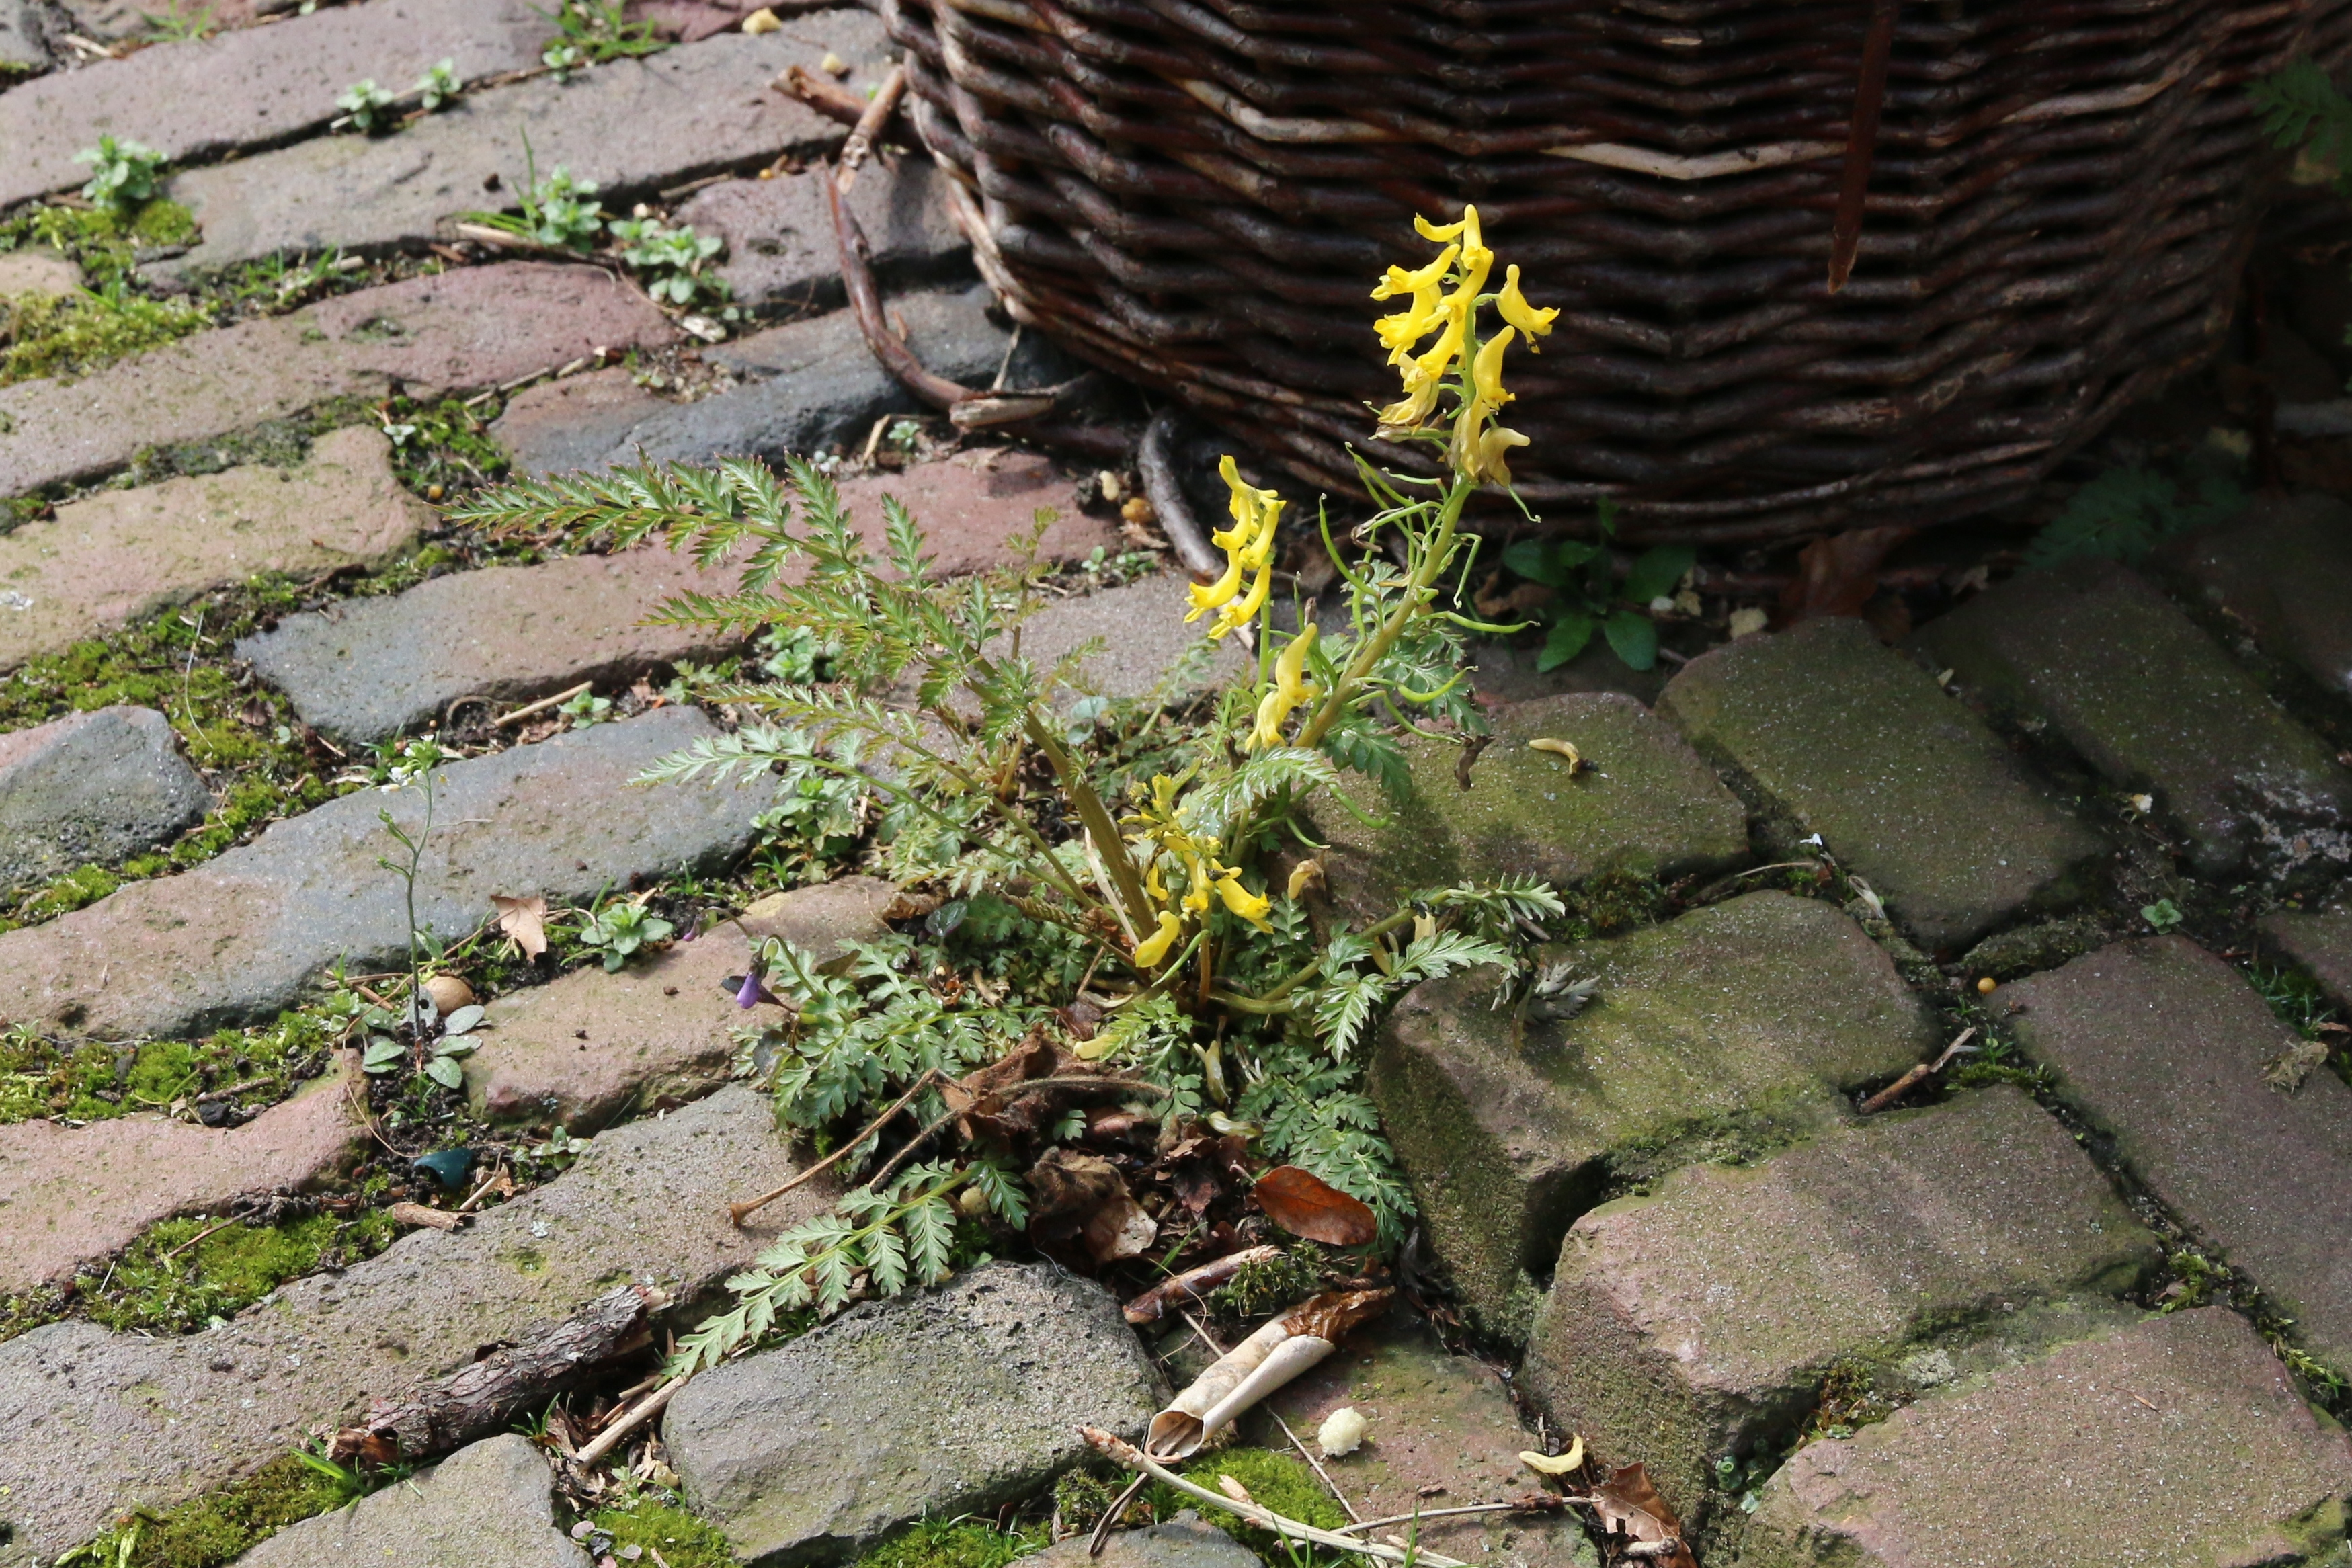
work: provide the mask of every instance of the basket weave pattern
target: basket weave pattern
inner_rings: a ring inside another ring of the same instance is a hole
[[[1370,436],[1364,403],[1397,395],[1370,329],[1370,286],[1383,266],[1427,259],[1409,219],[1477,203],[1497,256],[1520,265],[1529,298],[1565,309],[1539,357],[1513,354],[1508,422],[1534,440],[1513,462],[1524,497],[1571,531],[1612,496],[1630,538],[1727,541],[1780,538],[1847,522],[1939,520],[2015,499],[2128,401],[2210,351],[2227,321],[2270,155],[2243,86],[2303,52],[2336,66],[2352,33],[2352,0],[1910,0],[1898,11],[1857,269],[1834,296],[1825,275],[1869,7],[1810,0],[876,0],[908,61],[916,129],[957,185],[959,217],[1014,314],[1084,356],[1178,400],[1304,478],[1351,493],[1348,447]],[[1413,448],[1377,453],[1390,465],[1423,466]]]

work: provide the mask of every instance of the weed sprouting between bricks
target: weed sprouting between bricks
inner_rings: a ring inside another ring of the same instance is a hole
[[[792,1003],[790,1018],[744,1030],[744,1066],[768,1082],[782,1124],[833,1143],[847,1175],[872,1170],[828,1215],[792,1229],[731,1283],[737,1304],[679,1342],[675,1367],[687,1373],[756,1343],[785,1315],[941,1280],[976,1227],[1023,1225],[1040,1192],[1019,1176],[1024,1149],[1105,1113],[1242,1141],[1256,1162],[1288,1162],[1369,1208],[1367,1239],[1392,1248],[1412,1215],[1412,1201],[1359,1081],[1364,1036],[1387,1002],[1420,980],[1490,964],[1516,973],[1528,936],[1564,905],[1535,878],[1425,889],[1378,920],[1316,932],[1303,897],[1318,869],[1305,810],[1311,801],[1365,815],[1349,789],[1404,789],[1403,730],[1464,742],[1485,731],[1463,674],[1463,635],[1500,632],[1443,607],[1466,582],[1479,549],[1462,511],[1482,486],[1510,487],[1506,457],[1525,438],[1496,423],[1507,349],[1549,332],[1554,312],[1528,306],[1512,267],[1499,290],[1486,287],[1494,264],[1473,208],[1454,225],[1420,226],[1443,250],[1419,271],[1391,268],[1374,293],[1403,306],[1379,324],[1405,393],[1379,415],[1382,435],[1439,447],[1442,478],[1358,468],[1377,509],[1343,550],[1322,517],[1321,540],[1345,586],[1345,629],[1277,630],[1272,601],[1276,532],[1286,502],[1223,462],[1231,501],[1223,576],[1191,591],[1206,646],[1232,637],[1255,651],[1255,671],[1150,745],[1163,704],[1090,700],[1078,673],[1092,646],[1045,665],[1022,652],[1022,626],[1040,605],[1034,538],[1017,566],[967,579],[936,579],[916,519],[886,499],[879,551],[854,528],[826,475],[793,459],[785,482],[756,462],[654,466],[512,484],[464,502],[457,520],[500,530],[564,529],[620,547],[653,538],[743,570],[739,593],[677,599],[662,613],[672,623],[807,630],[830,652],[826,680],[740,682],[709,694],[753,720],[665,761],[646,781],[778,771],[789,795],[817,775],[840,780],[874,816],[881,867],[903,886],[935,895],[924,933],[1023,954],[1016,984],[948,977],[934,946],[901,934],[852,946],[845,967],[770,938],[738,999]],[[893,1101],[921,1130],[874,1169]]]

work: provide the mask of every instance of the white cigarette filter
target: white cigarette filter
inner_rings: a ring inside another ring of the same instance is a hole
[[[1244,1412],[1330,1354],[1346,1333],[1384,1310],[1393,1291],[1380,1290],[1328,1292],[1302,1302],[1273,1319],[1216,1361],[1153,1419],[1147,1435],[1146,1452],[1155,1458],[1186,1458]]]

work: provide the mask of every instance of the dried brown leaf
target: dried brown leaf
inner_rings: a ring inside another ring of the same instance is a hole
[[[548,950],[545,928],[548,908],[544,895],[533,894],[526,897],[493,895],[491,901],[499,912],[498,925],[502,933],[515,941],[526,958],[534,960]]]
[[[1591,1490],[1591,1503],[1605,1532],[1624,1534],[1635,1544],[1671,1542],[1674,1549],[1654,1560],[1664,1568],[1696,1568],[1695,1559],[1683,1542],[1679,1519],[1658,1493],[1641,1463],[1614,1469],[1607,1479]]]
[[[1858,616],[1878,590],[1880,570],[1887,555],[1916,530],[1908,525],[1888,525],[1850,530],[1816,538],[1800,552],[1798,573],[1783,591],[1780,603],[1787,620],[1794,622],[1816,617]]]
[[[1370,1244],[1377,1235],[1377,1218],[1368,1206],[1298,1167],[1286,1165],[1269,1171],[1254,1185],[1253,1195],[1265,1213],[1283,1228],[1306,1239],[1335,1247],[1356,1247]]]

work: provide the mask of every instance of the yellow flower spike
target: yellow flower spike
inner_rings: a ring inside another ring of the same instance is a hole
[[[1170,896],[1160,874],[1159,858],[1155,852],[1147,867],[1144,878],[1145,890],[1154,904],[1164,908],[1170,902]]]
[[[1398,297],[1436,287],[1441,284],[1462,249],[1459,246],[1449,245],[1433,261],[1420,268],[1410,270],[1391,265],[1370,296],[1376,300]]]
[[[1496,426],[1480,434],[1475,456],[1475,476],[1507,487],[1513,482],[1506,460],[1509,449],[1528,444],[1530,439],[1523,434],[1507,427]]]
[[[1162,961],[1183,927],[1183,922],[1173,913],[1163,911],[1158,915],[1158,927],[1155,933],[1136,946],[1133,956],[1135,964],[1141,968],[1156,968]]]
[[[1225,455],[1218,466],[1232,493],[1230,507],[1234,526],[1213,534],[1213,542],[1227,552],[1228,563],[1224,574],[1213,584],[1192,586],[1187,591],[1192,607],[1185,618],[1188,624],[1211,609],[1227,605],[1240,591],[1244,573],[1259,570],[1271,558],[1275,530],[1284,504],[1276,491],[1251,486],[1242,479],[1233,455]],[[1212,636],[1223,635],[1223,631],[1213,629]],[[1256,613],[1253,607],[1242,620]]]
[[[1247,595],[1238,601],[1225,605],[1219,612],[1218,623],[1208,632],[1213,641],[1252,622],[1270,596],[1272,571],[1270,563],[1259,566],[1255,579]]]
[[[1231,913],[1262,931],[1272,930],[1267,916],[1271,902],[1265,895],[1251,894],[1242,884],[1237,872],[1228,871],[1216,883],[1217,892]]]
[[[1184,619],[1187,623],[1198,620],[1202,614],[1229,601],[1239,590],[1243,570],[1237,556],[1230,556],[1226,572],[1214,583],[1207,585],[1194,584],[1189,588],[1188,594],[1192,607]]]
[[[1559,313],[1559,308],[1538,308],[1531,307],[1521,293],[1519,284],[1519,267],[1515,265],[1507,267],[1507,282],[1496,303],[1503,319],[1525,334],[1529,353],[1537,352],[1534,339],[1550,334],[1553,322]]]
[[[1473,246],[1478,244],[1478,221],[1475,205],[1465,206],[1464,217],[1451,225],[1440,225],[1416,214],[1414,225],[1416,231],[1424,238],[1433,242],[1444,242],[1455,240],[1467,234]]]
[[[1391,350],[1391,364],[1401,364],[1409,358],[1412,348],[1444,318],[1443,297],[1439,288],[1433,285],[1414,294],[1411,307],[1398,314],[1380,319],[1375,325],[1376,336]]]
[[[1466,331],[1468,311],[1456,307],[1457,295],[1447,298],[1444,329],[1435,342],[1426,350],[1412,360],[1412,364],[1423,375],[1433,382],[1445,374],[1460,353]]]
[[[1184,855],[1188,874],[1188,889],[1181,902],[1183,908],[1198,915],[1204,915],[1211,906],[1210,879],[1199,855],[1188,850]]]

